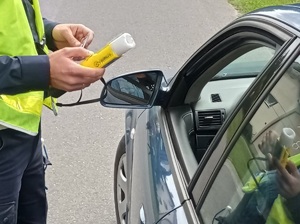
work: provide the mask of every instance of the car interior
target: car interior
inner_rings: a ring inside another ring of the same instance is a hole
[[[258,145],[262,144],[262,140],[266,141],[266,134],[272,132],[277,134],[278,140],[283,128],[292,129],[295,134],[295,137],[290,147],[290,159],[293,160],[299,154],[300,144],[300,109],[299,105],[300,99],[300,63],[300,58],[298,58],[282,77],[265,99],[248,124],[251,128],[251,135],[246,136],[248,130],[244,130],[238,139],[221,169],[211,188],[201,209],[205,223],[212,223],[216,218],[217,214],[227,217],[229,223],[239,223],[239,219],[253,218],[257,217],[250,214],[251,206],[250,202],[256,205],[255,209],[261,211],[261,214],[267,214],[262,217],[266,220],[269,213],[273,208],[273,203],[278,195],[277,190],[272,199],[269,193],[275,191],[276,183],[267,184],[263,184],[258,181],[265,176],[272,180],[269,176],[274,172],[268,168],[265,158]],[[223,213],[224,208],[231,208],[227,215]],[[222,191],[218,190],[222,187]],[[252,189],[259,189],[258,191]]]
[[[225,120],[235,107],[245,92],[258,75],[275,54],[274,48],[264,46],[257,44],[250,44],[239,48],[233,51],[212,66],[206,71],[193,83],[186,96],[184,105],[174,108],[170,108],[170,117],[178,144],[178,149],[177,153],[179,158],[183,161],[183,165],[186,173],[187,179],[193,175],[197,168],[199,163],[209,146],[214,137]],[[263,55],[263,57],[257,57],[257,55]]]

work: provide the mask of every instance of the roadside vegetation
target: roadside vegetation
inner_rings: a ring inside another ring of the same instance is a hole
[[[240,13],[246,13],[254,10],[260,8],[273,5],[290,4],[295,3],[299,3],[299,0],[229,0],[229,3],[233,5]]]

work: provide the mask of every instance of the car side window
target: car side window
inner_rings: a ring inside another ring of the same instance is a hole
[[[300,58],[299,56],[281,78],[265,99],[248,124],[242,132],[230,152],[218,174],[200,210],[200,215],[205,223],[222,223],[242,224],[265,223],[269,224],[284,223],[300,223],[300,217],[299,211],[300,199],[300,128]]]
[[[210,88],[211,85],[213,89],[216,85],[219,88],[229,86],[221,84],[221,82],[226,82],[230,83],[234,80],[240,80],[243,78],[254,78],[262,72],[265,67],[272,59],[276,52],[276,47],[272,45],[267,45],[264,43],[245,43],[240,46],[238,46],[234,49],[228,52],[220,59],[216,61],[202,74],[198,78],[193,84],[190,88],[185,99],[185,103],[192,103],[199,102],[200,106],[204,100],[200,101],[205,97],[206,91],[212,88]],[[248,81],[248,85],[250,85],[252,81]],[[208,107],[207,103],[202,106]],[[245,89],[239,88],[243,90]]]
[[[195,132],[191,132],[190,139],[191,145],[194,141],[197,146],[193,146],[197,162],[199,163],[222,124],[235,107],[242,96],[247,90],[251,84],[273,58],[276,51],[274,48],[260,44],[247,44],[230,52],[224,57],[204,73],[204,75],[211,74],[216,74],[202,89],[200,98],[194,107],[195,113],[196,128]],[[200,87],[196,87],[190,91],[199,91]],[[199,85],[204,85],[203,82],[200,82],[201,78],[199,78]]]
[[[224,121],[236,106],[241,97],[251,84],[270,62],[276,53],[276,43],[270,44],[262,42],[254,42],[249,40],[238,45],[233,49],[227,52],[222,52],[222,57],[217,60],[213,55],[210,60],[214,63],[208,67],[202,75],[199,76],[189,89],[185,99],[185,104],[193,106],[192,110],[183,115],[176,110],[170,112],[175,134],[179,143],[178,152],[182,168],[186,176],[187,181],[191,180],[208,148]],[[181,121],[184,115],[184,122]]]
[[[237,78],[250,77],[257,76],[271,59],[274,55],[275,51],[275,49],[266,46],[258,45],[257,47],[248,51],[237,58],[230,63],[226,66],[214,76],[213,80],[219,79],[230,78]]]

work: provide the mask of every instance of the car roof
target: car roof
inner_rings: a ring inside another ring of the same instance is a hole
[[[298,3],[296,4],[280,5],[276,6],[272,6],[256,10],[245,15],[245,16],[252,15],[259,16],[263,16],[271,18],[286,24],[287,25],[299,31],[300,33],[300,4]]]

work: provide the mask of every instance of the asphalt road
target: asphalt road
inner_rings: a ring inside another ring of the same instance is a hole
[[[108,79],[134,70],[159,68],[167,72],[177,71],[189,57],[210,37],[236,17],[236,11],[224,0],[198,0],[186,1],[182,0],[164,1],[129,0],[125,1],[112,0],[108,1],[93,0],[83,1],[52,0],[50,1],[40,0],[43,13],[46,18],[63,23],[83,23],[95,31],[95,38],[89,50],[96,51],[118,34],[125,32],[130,33],[135,39],[137,46],[122,58],[111,65],[107,68],[105,78]],[[47,169],[47,179],[49,207],[48,223],[55,224],[83,223],[88,224],[104,223],[109,224],[116,223],[115,219],[113,197],[113,168],[115,152],[119,141],[124,131],[124,110],[103,108],[99,103],[71,108],[61,108],[57,117],[44,108],[43,125],[43,134],[50,158],[53,165]],[[99,98],[102,86],[99,81],[83,91],[83,99]],[[75,102],[79,96],[79,92],[65,94],[58,102]]]

